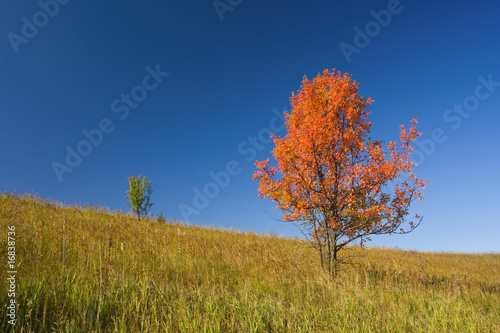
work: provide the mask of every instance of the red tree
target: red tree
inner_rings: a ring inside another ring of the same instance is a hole
[[[339,250],[356,239],[362,244],[370,235],[412,232],[423,219],[418,215],[414,216],[415,220],[406,221],[411,201],[422,198],[420,191],[426,184],[426,180],[419,180],[411,170],[415,166],[409,155],[413,148],[411,144],[421,135],[415,128],[417,121],[413,117],[409,131],[401,124],[399,143],[389,142],[384,149],[384,142],[367,137],[370,132],[369,106],[374,100],[358,95],[358,83],[347,74],[326,70],[311,81],[304,77],[301,89],[291,97],[292,110],[285,114],[287,133],[284,138],[273,137],[275,146],[272,153],[277,162],[277,167],[270,166],[269,160],[256,162],[257,170],[252,178],[259,182],[259,197],[269,197],[285,215],[283,220],[297,222],[304,228],[312,243],[319,251],[322,267],[334,275],[337,271],[340,263]],[[396,184],[395,179],[406,176],[406,180]]]

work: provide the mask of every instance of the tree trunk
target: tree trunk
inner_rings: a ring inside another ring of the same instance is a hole
[[[339,264],[337,255],[339,250],[338,248],[337,241],[337,236],[335,233],[333,241],[333,246],[332,265],[333,263],[332,275],[334,278],[337,274],[339,269]]]
[[[327,247],[326,250],[328,266],[328,272],[331,273],[331,268],[332,252],[331,245],[330,230],[328,225],[326,221],[325,223],[327,236],[326,234],[327,245],[326,243]]]

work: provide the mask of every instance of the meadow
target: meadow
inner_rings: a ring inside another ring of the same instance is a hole
[[[15,327],[8,323],[8,280],[1,278],[1,332],[318,332],[500,332],[500,254],[437,253],[351,246],[342,255],[352,256],[352,260],[334,280],[321,270],[318,254],[307,241],[264,234],[187,225],[174,221],[159,223],[154,218],[138,221],[133,215],[110,211],[106,207],[64,206],[30,195],[0,194],[0,252],[6,277],[7,273],[8,227],[15,226],[16,238],[15,248],[17,317]]]

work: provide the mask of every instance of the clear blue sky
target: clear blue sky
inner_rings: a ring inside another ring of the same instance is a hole
[[[290,92],[298,90],[303,76],[313,77],[327,67],[350,73],[360,84],[361,93],[376,100],[372,107],[372,137],[396,140],[399,126],[416,116],[423,136],[419,147],[417,174],[430,182],[415,210],[425,216],[422,225],[409,235],[374,237],[371,245],[434,251],[500,252],[500,178],[498,174],[500,159],[500,30],[498,1],[349,1],[261,1],[237,0],[205,1],[83,1],[73,0],[11,1],[0,2],[0,191],[32,192],[69,203],[80,202],[126,210],[127,176],[144,174],[153,182],[152,213],[196,223],[293,236],[301,235],[293,225],[278,222],[269,216],[280,217],[267,199],[258,199],[257,184],[252,181],[253,161],[270,156],[269,128],[284,136],[277,114],[289,109]],[[208,191],[211,197],[204,201],[195,195],[195,189]],[[210,184],[213,174],[220,174],[219,185]],[[81,156],[67,158],[67,147]],[[233,174],[224,178],[219,172],[228,168]],[[92,136],[93,144],[82,132]]]

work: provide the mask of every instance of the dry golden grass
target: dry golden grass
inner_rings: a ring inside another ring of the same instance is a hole
[[[350,247],[343,255],[359,256],[333,281],[321,271],[317,254],[305,241],[251,233],[190,226],[179,223],[160,224],[154,220],[137,221],[134,217],[100,208],[60,207],[43,199],[9,194],[0,196],[1,257],[7,262],[7,226],[16,226],[17,294],[18,312],[15,330],[19,332],[51,331],[64,332],[484,332],[500,332],[500,254],[472,254],[430,253],[390,249]],[[7,332],[13,327],[7,323],[6,308],[9,299],[5,291],[0,298],[2,322],[0,329]],[[8,290],[6,278],[1,280],[2,290]]]

